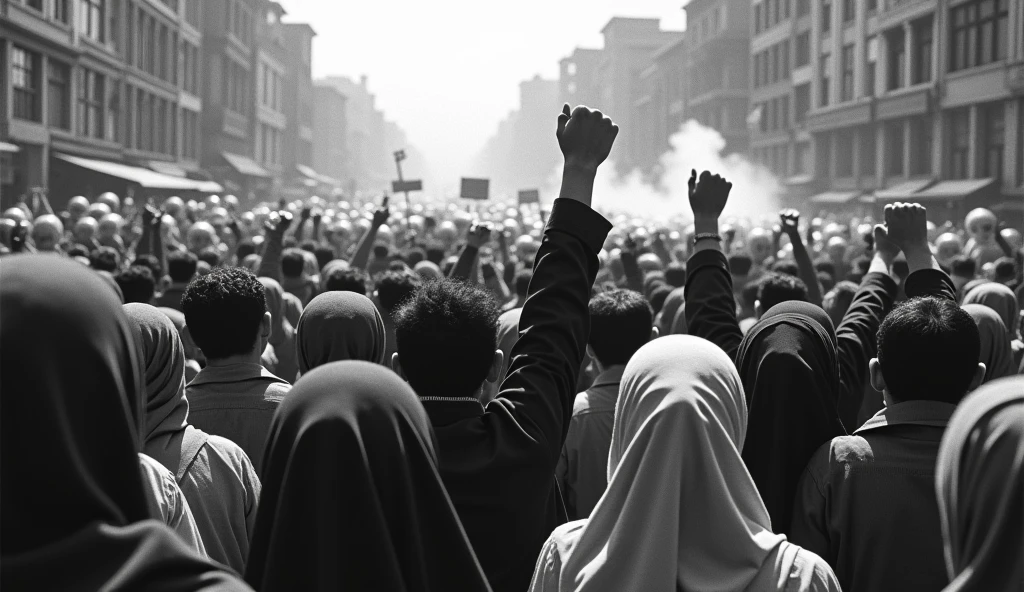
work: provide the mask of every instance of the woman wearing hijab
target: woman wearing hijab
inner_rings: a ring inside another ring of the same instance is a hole
[[[1013,291],[1005,285],[994,282],[988,282],[975,287],[966,293],[963,304],[982,304],[994,310],[1002,320],[1010,336],[1012,347],[1012,354],[1015,365],[1020,365],[1024,356],[1024,343],[1021,339],[1020,330],[1020,305]]]
[[[947,570],[951,583],[945,588],[945,592],[996,591],[1020,590],[1024,582],[1024,481],[1024,377],[1013,377],[995,381],[983,386],[963,400],[954,413],[943,436],[937,463],[935,481]]]
[[[137,369],[137,356],[129,325],[113,292],[94,273],[73,262],[52,257],[23,255],[4,261],[0,297],[0,493],[0,589],[74,590],[149,589],[171,591],[248,589],[244,584],[191,551],[166,526],[150,518],[139,461],[143,378]]]
[[[308,304],[298,322],[296,330],[296,342],[299,371],[304,374],[317,367],[330,362],[348,360],[357,360],[380,364],[385,363],[386,333],[382,317],[370,299],[365,296],[351,292],[332,291],[318,295]]]
[[[830,319],[824,309],[806,302],[788,301],[772,307],[744,337],[737,352],[736,365],[743,382],[749,413],[749,424],[743,458],[769,513],[775,531],[785,533],[789,529],[794,498],[801,474],[817,448],[834,437],[846,435],[837,407],[840,385],[837,339]]]
[[[156,308],[146,304],[132,303],[123,306],[140,353],[139,365],[145,379],[145,420],[143,452],[159,462],[174,474],[196,521],[203,543],[210,558],[241,572],[244,568],[260,492],[260,483],[250,460],[239,446],[226,438],[207,434],[188,424],[188,402],[185,396],[185,366],[183,346],[178,333],[170,319]]]
[[[685,301],[684,296],[685,291],[683,287],[677,287],[667,297],[659,314],[656,323],[662,336],[674,334],[673,327],[676,319],[676,315],[682,308]]]
[[[1003,322],[994,310],[984,305],[978,304],[965,304],[962,308],[973,318],[978,327],[981,341],[980,361],[987,366],[983,383],[1016,374],[1016,367],[1014,363],[1010,336]]]
[[[259,280],[264,286],[268,310],[272,317],[272,332],[270,344],[273,348],[277,362],[273,371],[275,375],[291,383],[295,381],[298,371],[294,326],[286,318],[284,291],[280,283],[270,277],[260,277]]]
[[[565,591],[678,590],[839,591],[838,582],[828,565],[818,556],[787,542],[785,536],[773,533],[767,511],[741,457],[747,416],[741,380],[727,355],[710,342],[692,336],[666,336],[644,345],[630,360],[625,369],[616,406],[608,464],[609,486],[589,518],[557,527],[541,551],[530,592]]]
[[[275,413],[263,461],[265,487],[245,579],[262,592],[288,590],[463,591],[490,590],[438,474],[436,453],[428,417],[413,390],[395,374],[379,365],[354,360],[328,363],[303,375]]]

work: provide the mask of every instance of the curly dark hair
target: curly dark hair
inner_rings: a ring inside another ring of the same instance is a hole
[[[243,268],[215,268],[210,273],[198,277],[188,285],[181,299],[182,311],[193,340],[208,359],[221,359],[250,352],[253,348],[258,335],[260,324],[267,309],[264,287],[254,274]]]
[[[377,292],[377,298],[385,312],[392,316],[396,308],[413,294],[422,283],[420,278],[417,274],[407,271],[396,271],[392,270],[380,274],[376,277],[375,284]]]
[[[91,267],[96,270],[114,273],[120,268],[121,258],[117,250],[111,247],[102,246],[92,252],[90,256]]]
[[[650,340],[654,314],[651,306],[641,294],[632,290],[618,289],[596,295],[590,300],[589,307],[591,322],[591,332],[588,342],[600,363],[607,366],[627,363],[636,351]]]
[[[154,296],[156,281],[151,269],[143,265],[134,265],[113,276],[123,294],[125,303],[141,303],[150,304]]]
[[[348,291],[363,295],[366,295],[367,276],[361,269],[351,268],[340,269],[334,270],[321,279],[322,291]]]
[[[760,302],[762,311],[766,312],[779,303],[790,301],[808,301],[808,295],[807,285],[800,279],[785,273],[772,272],[763,277],[759,282],[757,298]]]

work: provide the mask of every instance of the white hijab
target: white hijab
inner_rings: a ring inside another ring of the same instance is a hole
[[[651,341],[634,355],[624,371],[615,413],[608,468],[609,486],[572,546],[558,577],[558,590],[744,590],[764,568],[774,569],[765,563],[786,539],[771,532],[769,515],[740,456],[748,419],[741,381],[733,363],[721,349],[698,337],[674,335]],[[539,564],[534,588],[555,588],[554,582],[537,582],[543,568]]]

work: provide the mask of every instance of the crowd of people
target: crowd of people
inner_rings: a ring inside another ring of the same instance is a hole
[[[722,218],[733,185],[717,174],[692,172],[687,223],[600,214],[591,207],[596,170],[608,156],[619,128],[597,110],[564,107],[555,134],[564,159],[560,194],[550,208],[485,204],[469,212],[458,206],[310,200],[243,207],[234,196],[137,201],[112,194],[73,198],[57,213],[42,194],[4,212],[0,227],[0,502],[0,586],[12,590],[496,590],[1010,591],[1024,589],[1024,347],[1021,340],[1024,263],[1020,229],[1006,228],[989,210],[972,210],[965,220],[934,223],[919,204],[889,204],[876,220],[783,210],[775,220]]]

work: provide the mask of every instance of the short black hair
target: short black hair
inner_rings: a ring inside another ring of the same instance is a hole
[[[426,250],[426,259],[435,264],[440,266],[442,261],[445,259],[445,249],[438,245],[431,245]]]
[[[823,308],[830,317],[835,327],[838,327],[850,306],[859,287],[856,283],[849,281],[841,281],[825,294],[823,301]]]
[[[411,267],[413,267],[420,262],[426,260],[426,251],[421,248],[417,247],[409,250],[406,255],[406,263]]]
[[[100,271],[115,272],[120,268],[120,255],[117,250],[111,247],[102,246],[92,252],[90,256],[91,267],[96,270]]]
[[[313,253],[317,247],[317,243],[312,240],[306,240],[301,243],[300,248],[301,250]]]
[[[134,265],[118,273],[113,277],[123,293],[125,303],[141,303],[150,304],[155,294],[156,281],[152,272],[149,268],[143,265]]]
[[[739,253],[737,254],[733,254],[728,257],[729,268],[732,275],[744,276],[749,274],[754,262],[751,257],[744,253]]]
[[[762,312],[766,312],[779,303],[790,301],[808,301],[808,292],[806,284],[797,277],[782,273],[771,272],[763,277],[759,282],[757,298],[760,302]]]
[[[1002,257],[994,262],[994,278],[996,281],[1003,282],[1013,279],[1016,274],[1016,268],[1014,260],[1008,257]]]
[[[604,366],[623,364],[627,363],[634,353],[650,340],[654,313],[647,301],[641,294],[631,290],[617,289],[596,295],[590,300],[589,309],[591,328],[589,343],[598,361]]]
[[[266,296],[263,284],[248,270],[238,267],[224,267],[214,269],[208,274],[196,277],[187,287],[181,299],[181,305],[189,331],[195,343],[208,359],[221,359],[250,352],[255,344],[263,317],[267,310]]]
[[[364,272],[360,269],[349,267],[350,268],[337,269],[330,272],[322,281],[324,291],[346,291],[366,295],[366,288],[367,278]]]
[[[215,247],[208,247],[201,250],[198,255],[198,260],[206,262],[211,268],[215,268],[221,265],[221,255]]]
[[[778,261],[772,265],[771,272],[797,277],[799,276],[799,268],[795,262],[787,259]]]
[[[649,301],[655,315],[661,312],[665,301],[667,297],[675,288],[666,284],[661,284],[652,291]]]
[[[281,271],[284,277],[293,279],[301,277],[305,266],[305,256],[302,249],[290,248],[284,250],[281,256]]]
[[[382,243],[376,243],[373,247],[373,254],[374,258],[379,260],[388,258],[389,254],[389,249],[387,245]]]
[[[830,274],[826,272],[819,271],[816,275],[818,281],[821,286],[822,291],[826,292],[830,290],[835,286],[835,282],[834,277]]]
[[[887,392],[897,401],[928,400],[957,404],[969,389],[976,372],[980,354],[980,333],[971,315],[946,298],[926,297],[911,299],[896,306],[884,319],[877,333],[878,357]]]
[[[258,253],[255,243],[251,239],[247,238],[239,242],[236,251],[237,260],[240,262],[244,260],[247,256]]]
[[[424,283],[394,312],[394,319],[398,353],[402,370],[413,389],[421,396],[442,396],[449,397],[472,396],[487,377],[497,346],[497,321],[500,310],[490,293],[472,284],[454,279],[441,279]]]
[[[966,255],[961,255],[954,258],[951,263],[952,274],[960,277],[975,278],[977,271],[977,265],[976,260]]]
[[[160,262],[154,255],[141,255],[136,257],[131,266],[143,266],[148,268],[151,272],[154,278],[158,279],[162,277],[163,273],[162,267]]]
[[[168,274],[172,281],[179,283],[189,282],[196,275],[198,259],[195,255],[187,251],[170,252],[167,257]]]
[[[72,258],[80,256],[88,258],[90,257],[90,253],[88,248],[84,245],[76,243],[71,245],[66,252],[67,256]]]
[[[378,300],[385,312],[389,315],[393,315],[396,308],[413,294],[422,283],[418,274],[407,271],[392,271],[384,272],[378,275],[375,281]]]
[[[533,270],[529,269],[525,269],[516,273],[514,280],[514,289],[517,297],[525,297],[528,295],[529,285],[533,275]]]
[[[687,275],[686,267],[685,263],[673,262],[665,270],[665,279],[668,284],[673,287],[681,287],[685,286]]]
[[[318,263],[318,269],[322,270],[327,263],[335,259],[334,252],[332,248],[324,246],[320,246],[313,251]]]

